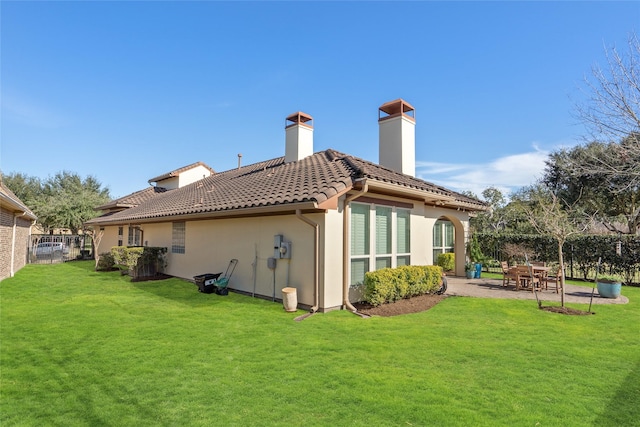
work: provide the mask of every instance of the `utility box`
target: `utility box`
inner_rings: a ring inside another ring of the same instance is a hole
[[[287,242],[283,241],[280,246],[280,258],[285,259],[290,259],[291,257],[291,242]]]
[[[267,259],[267,265],[269,269],[275,269],[276,267],[276,262],[277,264],[276,258],[272,257],[271,257]]]
[[[284,241],[283,235],[274,235],[274,258],[281,259],[291,259],[291,242]]]

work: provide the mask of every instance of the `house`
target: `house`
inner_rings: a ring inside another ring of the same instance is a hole
[[[209,176],[215,172],[212,168],[201,162],[197,162],[172,171],[151,179],[147,182],[152,185],[144,189],[111,201],[103,205],[96,207],[96,209],[103,211],[102,218],[109,216],[120,211],[134,207],[151,199],[157,195],[171,190],[183,187],[198,180]],[[142,233],[138,227],[132,226],[127,226],[127,238],[124,237],[124,226],[118,226],[118,239],[117,246],[142,246]]]
[[[313,153],[313,117],[300,111],[286,118],[285,130],[285,156],[210,175],[184,186],[160,193],[135,206],[90,220],[87,225],[105,229],[98,253],[106,252],[120,242],[124,230],[138,230],[142,244],[169,248],[167,274],[188,279],[199,274],[224,271],[231,258],[240,260],[229,287],[235,290],[271,298],[280,298],[282,287],[296,287],[299,305],[322,311],[338,308],[354,309],[351,303],[359,300],[360,285],[366,271],[409,264],[429,266],[440,251],[456,251],[456,274],[464,276],[465,248],[470,216],[487,208],[484,203],[415,177],[415,109],[403,99],[383,104],[379,109],[379,165],[332,149]]]
[[[31,227],[37,218],[36,215],[0,180],[0,280],[11,277],[27,263],[29,252],[28,248],[31,234]]]

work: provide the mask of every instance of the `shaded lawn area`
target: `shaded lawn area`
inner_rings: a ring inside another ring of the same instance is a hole
[[[640,288],[622,288],[629,305],[599,305],[595,316],[567,316],[541,311],[530,301],[449,297],[430,310],[405,316],[363,319],[343,311],[314,315],[299,323],[292,320],[303,312],[285,313],[281,304],[231,293],[227,296],[200,294],[194,284],[178,279],[132,283],[118,272],[94,273],[92,261],[51,265],[29,265],[0,283],[1,425],[37,426],[135,425],[246,426],[250,425],[473,426],[638,425],[640,410]]]

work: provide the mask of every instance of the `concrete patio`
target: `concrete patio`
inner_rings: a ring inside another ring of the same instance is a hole
[[[528,300],[534,300],[537,298],[531,290],[521,290],[517,291],[512,280],[507,287],[502,287],[502,279],[492,279],[488,278],[468,279],[464,277],[447,276],[448,289],[446,295],[467,296],[485,298],[519,299]],[[592,287],[571,285],[567,284],[565,290],[565,303],[572,303],[589,304],[591,297]],[[615,299],[606,298],[600,297],[596,288],[593,295],[593,305],[602,304],[625,304],[629,302],[628,298],[623,295]],[[538,291],[537,296],[542,301],[555,302],[560,303],[560,294],[555,292],[555,286],[550,286],[548,290]]]

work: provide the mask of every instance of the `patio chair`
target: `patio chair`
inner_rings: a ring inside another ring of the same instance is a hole
[[[541,289],[541,284],[540,277],[534,274],[532,270],[530,265],[520,265],[516,267],[517,278],[516,281],[516,290],[525,289],[529,289],[533,292],[536,288]]]
[[[555,292],[558,293],[562,286],[561,273],[558,268],[556,271],[551,270],[550,274],[545,277],[545,285],[548,290],[548,284],[555,284]]]
[[[510,279],[517,280],[517,275],[514,268],[510,268],[507,262],[505,261],[500,262],[503,275],[503,281],[502,285],[503,287],[508,285],[510,280]]]

